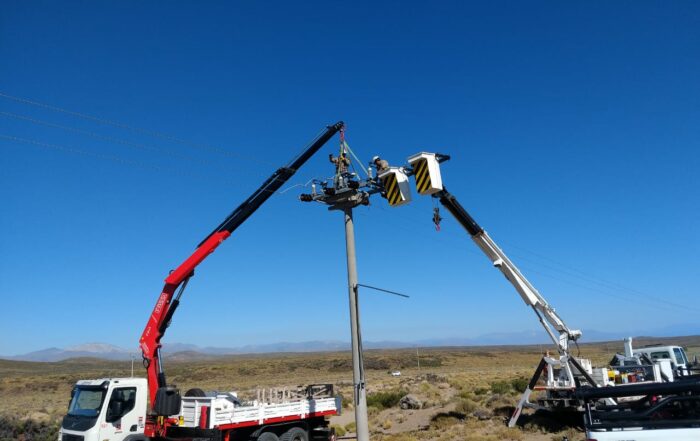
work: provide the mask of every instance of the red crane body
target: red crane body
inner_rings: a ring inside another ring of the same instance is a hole
[[[140,339],[140,345],[147,374],[150,403],[149,415],[156,417],[147,421],[146,436],[164,436],[169,423],[167,417],[176,413],[161,410],[168,407],[159,406],[159,400],[165,401],[158,392],[167,389],[166,379],[163,370],[160,354],[161,340],[179,303],[179,298],[196,267],[220,245],[239,226],[273,194],[314,154],[337,132],[343,130],[343,123],[339,122],[328,127],[296,158],[288,165],[277,170],[247,199],[226,218],[205,240],[200,243],[194,252],[165,279],[165,284],[150,316]],[[175,391],[176,399],[179,404],[179,391]]]

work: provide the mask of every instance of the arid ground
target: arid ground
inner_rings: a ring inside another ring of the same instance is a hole
[[[371,438],[378,441],[451,440],[561,440],[566,436],[571,441],[584,439],[574,419],[567,421],[525,414],[517,428],[507,429],[505,422],[540,358],[547,346],[515,346],[511,347],[425,348],[399,350],[372,350],[365,353]],[[331,419],[341,439],[354,439],[354,417],[352,407],[352,375],[350,354],[346,352],[250,355],[197,359],[191,354],[177,353],[165,360],[169,382],[177,384],[183,391],[193,387],[223,391],[237,390],[243,398],[254,398],[256,389],[331,382],[344,398],[344,413]],[[86,359],[76,359],[55,363],[46,363],[0,360],[0,439],[55,440],[59,421],[66,409],[72,387],[77,379],[130,376],[131,363]],[[622,342],[581,345],[580,356],[593,359],[594,364],[604,365],[616,351],[622,351]],[[687,346],[690,357],[700,352],[700,336],[664,340]],[[421,404],[419,409],[400,409],[399,400],[410,393]],[[143,375],[143,369],[137,362],[134,375]],[[660,341],[637,339],[636,344]],[[389,374],[399,369],[402,376],[394,377]]]

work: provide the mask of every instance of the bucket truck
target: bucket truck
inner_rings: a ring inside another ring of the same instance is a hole
[[[298,169],[344,126],[339,122],[328,127],[297,157],[288,164],[278,169],[249,197],[224,219],[197,247],[193,254],[168,275],[139,342],[148,378],[110,378],[78,381],[73,390],[68,412],[63,420],[59,436],[60,441],[133,441],[153,439],[198,438],[211,438],[224,441],[243,440],[274,441],[306,441],[310,438],[327,440],[335,437],[324,417],[340,413],[340,404],[330,385],[312,385],[293,394],[263,398],[248,402],[240,401],[234,392],[206,393],[200,389],[191,389],[183,397],[175,386],[167,383],[161,353],[161,341],[179,305],[183,293],[197,266],[208,256],[293,176]]]
[[[672,370],[670,361],[671,353],[681,369],[687,358],[680,347],[653,348],[656,352],[635,351],[635,357],[631,357],[632,353],[631,342],[628,349],[630,357],[618,357],[620,363],[612,369],[604,368],[592,368],[590,360],[576,357],[571,354],[570,346],[577,343],[582,334],[580,330],[570,328],[551,305],[528,280],[489,235],[443,185],[440,164],[450,158],[446,155],[422,152],[408,158],[409,165],[405,167],[387,167],[379,173],[375,182],[391,206],[400,206],[411,201],[409,177],[413,175],[418,194],[434,196],[454,217],[467,232],[478,247],[513,286],[527,306],[531,308],[557,349],[558,355],[552,357],[547,353],[540,361],[508,423],[510,427],[515,425],[524,407],[549,410],[560,409],[570,409],[583,410],[584,402],[573,393],[581,386],[595,387],[631,382],[650,382],[673,381],[674,375],[681,374],[680,369]],[[530,396],[535,389],[546,392],[534,403],[530,403]],[[617,404],[613,398],[602,396],[603,405],[613,406]],[[441,218],[436,208],[433,219],[438,229]],[[544,386],[537,384],[544,373]],[[658,359],[653,359],[655,353]]]

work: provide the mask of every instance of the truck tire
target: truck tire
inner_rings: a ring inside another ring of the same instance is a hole
[[[276,434],[272,432],[263,432],[262,434],[257,437],[257,441],[280,441]]]
[[[279,437],[280,441],[309,441],[308,433],[303,429],[299,427],[293,427],[287,431]]]
[[[188,390],[187,390],[184,396],[187,397],[206,397],[206,394],[202,389],[198,388],[192,388]]]

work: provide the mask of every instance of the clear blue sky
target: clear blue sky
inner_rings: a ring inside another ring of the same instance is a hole
[[[396,164],[419,150],[443,151],[454,158],[443,167],[445,183],[574,328],[627,331],[697,322],[700,251],[698,170],[700,166],[700,5],[696,2],[582,2],[578,3],[362,2],[5,2],[0,20],[0,92],[225,149],[228,155],[0,97],[1,172],[0,177],[0,355],[96,341],[134,348],[166,275],[192,252],[196,244],[274,169],[287,161],[326,124],[345,119],[349,144],[366,161],[377,152]],[[274,197],[199,267],[165,341],[225,346],[320,339],[349,340],[342,217],[319,206],[298,203],[296,189]],[[362,313],[364,340],[414,340],[539,329],[532,313],[445,211],[442,233],[432,230],[432,200],[418,197],[411,206],[390,210],[380,198],[356,213],[360,281],[412,294],[410,301],[363,291]],[[335,140],[293,178],[293,185],[331,173],[326,155],[338,148]]]

